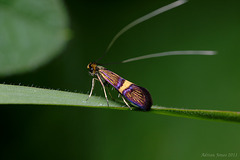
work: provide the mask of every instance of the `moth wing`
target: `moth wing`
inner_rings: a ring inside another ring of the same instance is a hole
[[[103,70],[99,70],[99,72],[103,79],[109,83],[114,87],[117,89],[117,87],[118,83],[121,78],[120,76],[113,72],[109,70],[105,69]]]
[[[144,88],[136,85],[134,84],[133,84],[128,88],[123,91],[123,93],[124,97],[132,103],[144,110],[148,111],[148,109],[149,111],[152,105],[152,99],[150,94],[147,89]]]

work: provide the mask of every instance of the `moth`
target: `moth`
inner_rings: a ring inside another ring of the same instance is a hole
[[[143,22],[155,16],[174,8],[179,6],[187,2],[186,0],[179,0],[172,3],[153,11],[148,14],[141,17],[128,24],[115,35],[112,40],[109,44],[104,55],[95,62],[91,62],[86,66],[91,76],[93,76],[91,90],[87,100],[91,97],[95,84],[95,80],[99,81],[102,85],[107,104],[109,106],[108,98],[106,92],[105,85],[110,85],[114,87],[118,91],[122,98],[125,104],[131,109],[131,108],[128,102],[144,111],[149,111],[153,103],[151,96],[148,90],[143,87],[137,85],[123,78],[117,74],[111,71],[99,64],[97,62],[104,57],[116,40],[124,33],[130,29],[138,24]],[[121,63],[125,63],[144,59],[164,56],[177,55],[213,55],[216,53],[213,51],[191,51],[175,51],[150,54],[143,56],[133,58],[122,61]]]

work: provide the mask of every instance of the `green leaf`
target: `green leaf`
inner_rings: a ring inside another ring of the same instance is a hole
[[[0,60],[0,76],[4,76],[31,71],[44,64],[48,62],[55,57],[64,46],[68,37],[67,33],[68,19],[65,10],[61,1],[59,0],[0,0]]]
[[[120,110],[124,110],[131,111],[125,105],[117,102],[110,101],[110,107],[106,106],[106,100],[101,97],[92,96],[87,102],[86,100],[88,95],[84,94],[67,92],[65,91],[60,91],[47,89],[43,89],[31,87],[20,86],[10,85],[6,85],[0,84],[0,104],[21,104],[44,105],[55,105],[72,106],[87,107],[100,108]],[[152,111],[144,112],[147,113],[162,114],[167,115],[178,116],[190,118],[196,118],[212,120],[230,121],[235,122],[240,122],[240,112],[226,111],[209,110],[191,109],[187,109],[171,108],[165,107],[153,106],[151,110]],[[137,108],[134,108],[133,111],[141,111]]]

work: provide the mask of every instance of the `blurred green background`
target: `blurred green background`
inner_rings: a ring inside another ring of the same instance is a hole
[[[220,159],[240,159],[240,124],[182,118],[129,111],[121,111],[87,108],[57,106],[5,105],[0,108],[1,126],[1,159],[80,159],[93,160],[120,159],[166,159],[170,160],[183,159],[210,159],[214,157],[202,155],[211,155],[235,153],[237,157],[226,157]],[[219,53],[215,56],[174,56],[151,59],[123,64],[106,66],[111,70],[129,80],[147,88],[151,94],[155,105],[180,108],[208,109],[240,111],[240,44],[240,1],[235,0],[223,1],[192,0],[181,6],[149,20],[135,27],[127,32],[118,39],[101,63],[113,62],[152,53],[180,50],[214,50]],[[93,0],[65,0],[63,5],[70,19],[70,33],[71,38],[66,45],[62,44],[60,48],[64,48],[59,55],[49,59],[39,68],[32,71],[5,77],[1,76],[0,83],[17,84],[72,91],[74,92],[89,93],[91,85],[91,78],[87,71],[86,66],[89,62],[101,57],[112,38],[120,29],[130,22],[160,7],[173,2],[169,0],[117,1],[105,0],[101,1]],[[95,95],[104,96],[101,87],[97,82],[94,92]],[[0,4],[7,1],[1,0]]]

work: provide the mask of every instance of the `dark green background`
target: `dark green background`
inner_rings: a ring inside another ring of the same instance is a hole
[[[116,111],[100,109],[56,106],[14,106],[10,105],[1,107],[0,115],[1,119],[1,159],[94,159],[98,160],[115,159],[168,159],[172,160],[181,159],[213,159],[209,157],[202,157],[203,154],[219,154],[237,153],[237,157],[227,157],[219,159],[240,159],[240,124],[190,119],[129,111]],[[142,55],[167,51],[184,50],[215,50],[219,54],[215,56],[174,56],[151,59],[124,64],[107,66],[111,70],[129,80],[147,88],[152,95],[154,104],[164,106],[182,108],[211,109],[240,111],[240,103],[240,1],[235,0],[223,1],[192,0],[186,4],[165,13],[143,23],[130,30],[118,39],[101,63],[115,62]],[[91,86],[91,79],[85,67],[90,61],[94,61],[102,55],[111,39],[120,29],[133,20],[173,1],[166,0],[120,1],[87,1],[66,0],[65,3],[70,17],[72,37],[62,54],[43,67],[34,72],[0,79],[1,83],[31,85],[40,87],[88,93]],[[97,84],[94,93],[103,97],[101,86]]]

